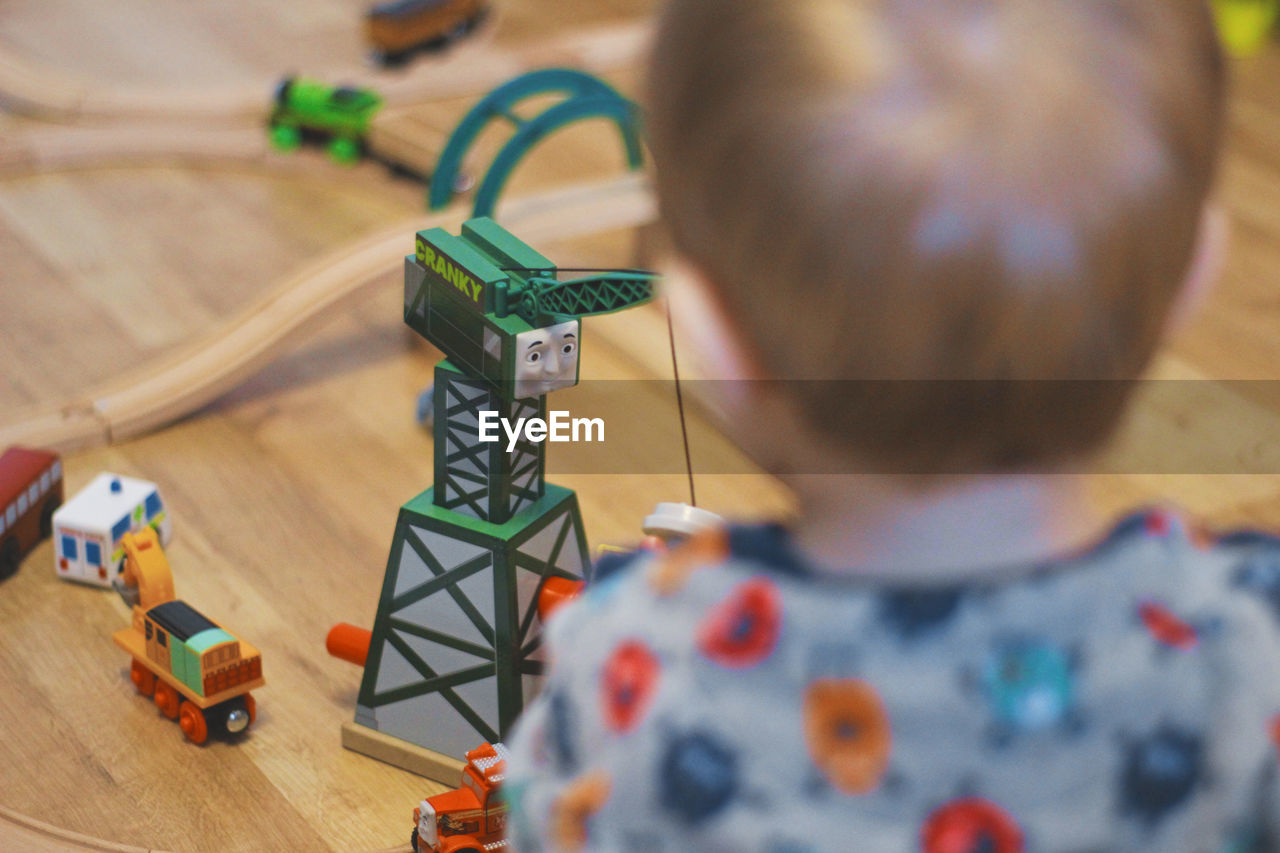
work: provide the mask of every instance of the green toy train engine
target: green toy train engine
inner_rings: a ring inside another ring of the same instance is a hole
[[[334,87],[311,79],[290,77],[283,80],[277,87],[269,120],[270,138],[273,147],[282,151],[295,150],[305,139],[324,143],[331,158],[339,163],[352,164],[358,162],[364,151],[364,142],[372,119],[384,103],[382,98],[371,90],[344,86]]]

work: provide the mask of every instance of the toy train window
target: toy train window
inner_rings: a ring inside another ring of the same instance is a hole
[[[111,531],[113,540],[118,540],[122,538],[125,533],[129,531],[130,521],[129,516],[125,515],[117,524],[113,526]]]
[[[156,640],[159,645],[163,647],[167,645],[167,636],[164,631],[157,628],[156,631]]]
[[[49,489],[51,482],[51,476],[50,472],[46,470],[40,477],[39,485],[41,493],[45,492]]]
[[[24,492],[18,496],[16,504],[18,513],[21,514],[26,512],[28,504],[26,492]]]
[[[205,660],[207,665],[216,666],[232,661],[239,656],[239,652],[238,643],[227,643],[215,647],[205,654]]]
[[[71,536],[64,535],[61,538],[63,557],[69,560],[73,560],[77,559],[77,553],[76,540]]]
[[[153,636],[153,626],[151,622],[147,621],[145,624],[145,637],[147,641],[151,640]]]
[[[160,512],[162,508],[158,493],[151,493],[146,499],[146,513],[148,519],[152,518]]]
[[[86,542],[85,547],[85,556],[88,563],[94,565],[101,565],[101,548],[97,543],[91,542]]]
[[[10,504],[7,508],[5,515],[6,523],[10,525],[14,524],[16,520],[16,516],[17,512],[14,504]]]

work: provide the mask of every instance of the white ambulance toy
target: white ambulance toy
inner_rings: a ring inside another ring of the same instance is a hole
[[[121,539],[126,534],[150,526],[155,529],[163,547],[170,543],[172,525],[156,485],[148,481],[102,472],[88,485],[57,510],[52,517],[57,577],[110,588],[124,555]]]

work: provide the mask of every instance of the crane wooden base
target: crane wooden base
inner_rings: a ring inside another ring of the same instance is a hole
[[[342,744],[344,748],[357,752],[449,786],[457,786],[465,762],[385,734],[354,722],[345,722],[341,728]]]

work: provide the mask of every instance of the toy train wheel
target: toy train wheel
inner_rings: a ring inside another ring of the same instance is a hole
[[[42,508],[40,518],[40,535],[42,539],[51,536],[53,528],[52,519],[54,514],[61,504],[61,501],[56,495],[47,501]]]
[[[414,827],[411,832],[410,841],[410,850],[414,853],[420,853],[418,842],[418,831],[416,827]]]
[[[301,132],[296,126],[281,124],[273,124],[270,129],[269,139],[272,145],[278,151],[291,151],[297,149],[301,143]]]
[[[256,717],[256,704],[250,694],[244,694],[221,703],[207,710],[205,716],[210,726],[220,734],[234,736],[247,730]]]
[[[462,23],[462,31],[464,34],[477,30],[485,21],[490,13],[490,6],[487,4]]]
[[[373,51],[371,55],[373,62],[382,67],[388,69],[393,69],[400,68],[406,65],[413,56],[415,51],[411,49],[407,50],[390,52],[379,50]]]
[[[208,738],[208,724],[203,711],[190,701],[183,701],[180,706],[178,717],[179,726],[188,740],[196,744],[203,744]]]
[[[19,545],[16,536],[0,545],[0,580],[4,580],[16,573],[21,557]]]
[[[145,696],[152,696],[155,690],[157,680],[154,674],[135,659],[132,663],[130,675],[130,680],[135,686],[139,693]]]
[[[163,714],[173,720],[178,717],[181,700],[175,689],[162,680],[156,680],[153,701]]]
[[[360,143],[354,139],[343,137],[338,137],[330,141],[327,147],[328,153],[334,161],[344,165],[353,165],[359,161],[361,154]]]

